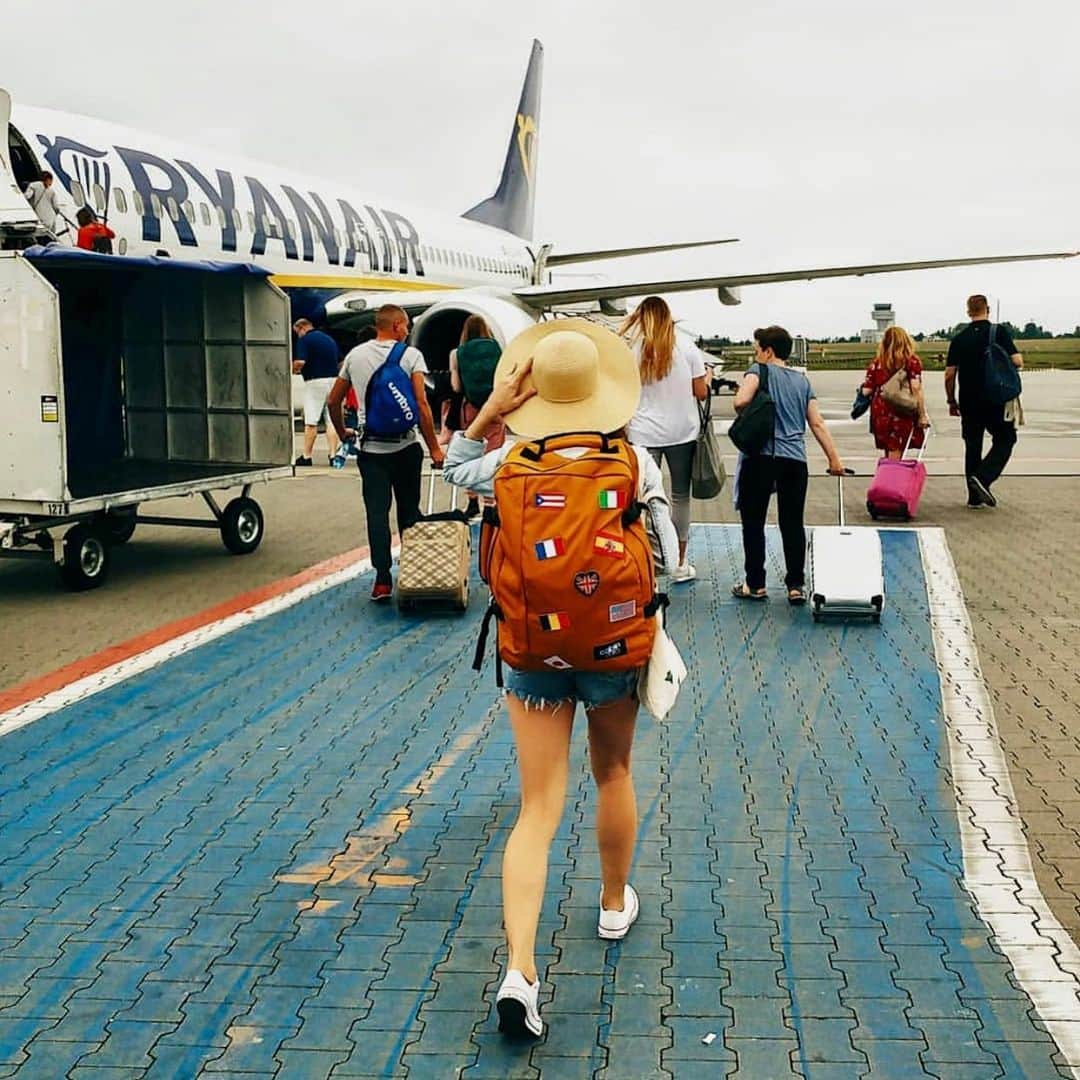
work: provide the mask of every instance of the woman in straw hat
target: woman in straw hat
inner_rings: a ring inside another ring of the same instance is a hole
[[[630,763],[637,708],[637,671],[507,671],[506,702],[516,744],[521,785],[521,810],[505,848],[502,875],[504,920],[508,950],[508,971],[496,997],[502,1032],[536,1037],[544,1032],[538,1005],[540,982],[535,960],[535,941],[546,881],[548,852],[562,813],[567,783],[570,740],[576,703],[581,701],[588,719],[590,761],[598,792],[597,833],[602,879],[597,932],[602,939],[622,939],[638,916],[640,900],[628,881],[637,830],[637,815]],[[511,449],[510,443],[485,454],[482,435],[499,418],[516,437],[535,438],[585,431],[622,435],[639,402],[640,382],[638,362],[625,342],[604,328],[583,319],[561,319],[531,326],[507,345],[496,371],[493,392],[465,430],[455,435],[448,449],[443,475],[452,484],[492,496],[496,471]],[[675,568],[677,543],[659,468],[645,450],[635,447],[639,480],[638,500],[649,509],[665,568]]]

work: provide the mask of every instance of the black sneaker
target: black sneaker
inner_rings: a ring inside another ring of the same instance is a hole
[[[978,477],[973,476],[969,478],[969,489],[973,491],[978,495],[981,502],[988,507],[995,507],[997,503],[996,497],[992,494],[990,490]]]
[[[303,467],[313,466],[312,458],[301,455],[295,459],[294,466]]]
[[[974,485],[972,477],[967,477],[967,483],[968,495],[967,508],[971,510],[978,510],[983,508],[984,504],[983,500],[979,492]]]

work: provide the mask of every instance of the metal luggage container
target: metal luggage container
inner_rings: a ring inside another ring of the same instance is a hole
[[[253,484],[292,474],[291,344],[288,300],[260,269],[251,266],[104,255],[56,246],[0,254],[0,432],[0,558],[52,558],[69,588],[86,589],[103,583],[108,570],[110,545],[127,541],[139,522],[218,528],[226,547],[238,555],[254,551],[263,537],[263,513],[249,493]],[[164,517],[141,514],[138,507],[155,500],[196,493],[205,500],[212,518]],[[220,508],[211,493],[238,487],[242,493]]]

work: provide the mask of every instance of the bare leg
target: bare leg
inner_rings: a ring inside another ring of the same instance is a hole
[[[563,811],[567,781],[569,749],[575,703],[566,701],[542,708],[526,707],[520,699],[509,693],[506,700],[517,749],[522,802],[519,815],[507,843],[503,859],[502,876],[504,920],[508,947],[508,966],[521,972],[530,983],[536,981],[535,941],[546,881],[549,849]]]
[[[688,541],[680,540],[678,543],[678,552],[679,550],[678,561],[680,566],[685,565],[686,561],[686,554],[688,545]]]
[[[304,457],[311,458],[317,434],[317,425],[305,425],[304,430]]]
[[[328,446],[328,455],[333,458],[339,447],[340,443],[332,423],[331,424],[328,419],[325,433]]]
[[[903,450],[889,450],[886,452],[886,456],[888,459],[895,460],[902,458],[903,454]]]
[[[634,852],[637,830],[637,810],[631,770],[631,749],[638,706],[636,698],[628,697],[588,712],[590,761],[598,792],[597,835],[603,885],[601,903],[606,910],[621,910],[624,905],[624,888],[627,883]]]

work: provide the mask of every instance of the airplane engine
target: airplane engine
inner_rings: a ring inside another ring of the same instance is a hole
[[[741,304],[741,286],[722,286],[718,288],[718,298],[721,303],[726,306],[735,306]]]
[[[416,317],[409,341],[423,353],[430,371],[448,371],[450,351],[458,346],[465,319],[476,313],[485,319],[495,339],[503,347],[520,332],[538,321],[535,312],[512,299],[475,290],[464,290],[450,298],[437,302]]]

